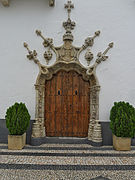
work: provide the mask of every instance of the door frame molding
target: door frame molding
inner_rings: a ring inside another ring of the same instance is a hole
[[[58,71],[63,70],[68,72],[73,70],[74,71],[81,75],[84,80],[90,82],[90,116],[88,132],[88,140],[97,143],[101,143],[102,141],[101,130],[101,126],[99,120],[99,94],[100,88],[98,80],[95,73],[90,73],[88,68],[86,68],[79,63],[78,61],[76,62],[68,62],[58,61],[60,62],[56,62],[53,66],[42,66],[42,67],[37,78],[35,86],[36,92],[36,106],[35,121],[33,124],[32,132],[32,136],[33,138],[37,138],[46,137],[44,121],[44,115],[45,95],[45,81],[47,80],[51,80],[53,77]]]

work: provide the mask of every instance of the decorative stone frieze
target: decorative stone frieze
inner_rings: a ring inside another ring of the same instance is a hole
[[[89,81],[90,85],[90,116],[88,132],[88,139],[96,143],[102,143],[101,126],[99,120],[99,94],[100,88],[98,80],[96,76],[96,67],[103,61],[107,60],[108,56],[105,56],[109,49],[113,47],[113,43],[110,43],[107,48],[103,53],[99,52],[96,59],[94,64],[91,66],[91,61],[94,57],[94,56],[90,48],[93,46],[95,38],[100,35],[100,31],[96,31],[93,37],[87,37],[81,47],[76,47],[72,45],[74,38],[72,32],[75,26],[75,22],[71,21],[70,16],[71,11],[74,7],[71,1],[68,1],[65,7],[68,13],[68,17],[67,21],[63,23],[63,27],[64,27],[66,32],[63,37],[63,41],[64,41],[63,45],[59,47],[55,47],[51,38],[45,38],[40,30],[36,30],[36,34],[43,40],[43,45],[45,49],[44,57],[47,65],[42,65],[37,57],[37,53],[35,50],[31,51],[26,43],[24,43],[24,47],[27,49],[28,53],[27,58],[34,61],[34,63],[38,65],[39,69],[39,73],[36,82],[35,86],[36,92],[36,105],[35,122],[33,126],[32,137],[36,138],[41,137],[46,137],[44,123],[44,108],[45,102],[44,98],[45,90],[45,81],[51,79],[58,71],[62,70],[69,71],[73,70],[80,74],[85,81]],[[86,59],[88,63],[88,67],[85,67],[80,63],[79,58],[82,51],[86,50],[86,53],[84,59]],[[50,66],[49,63],[54,53],[56,56],[56,60],[54,64]]]

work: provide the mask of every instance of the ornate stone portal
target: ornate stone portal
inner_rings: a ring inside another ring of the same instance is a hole
[[[63,37],[64,44],[59,47],[55,47],[51,38],[45,38],[39,30],[36,30],[36,34],[43,39],[43,46],[48,49],[44,53],[44,57],[46,61],[47,65],[46,66],[41,64],[37,57],[37,53],[35,50],[31,51],[26,43],[24,43],[24,47],[28,50],[27,58],[34,61],[39,67],[39,73],[36,82],[35,86],[36,90],[36,108],[35,123],[33,124],[32,135],[33,138],[40,138],[46,136],[45,132],[44,121],[44,111],[45,81],[51,79],[58,71],[62,70],[69,71],[73,70],[82,75],[83,79],[90,82],[90,116],[88,134],[88,140],[97,143],[102,143],[101,126],[99,120],[99,94],[100,88],[96,74],[96,68],[100,63],[108,58],[106,55],[109,49],[113,47],[113,43],[110,43],[107,48],[103,53],[99,52],[96,59],[94,65],[89,65],[94,56],[93,55],[89,47],[93,46],[95,38],[100,35],[100,31],[96,31],[93,37],[86,38],[84,44],[80,47],[76,47],[72,45],[73,40],[74,38],[72,32],[76,24],[71,20],[70,15],[71,11],[74,7],[71,1],[68,1],[65,7],[68,13],[68,17],[67,21],[63,23],[63,27],[64,27],[66,31]],[[84,67],[79,60],[80,53],[85,50],[86,50],[85,58],[88,64],[88,67]],[[50,66],[48,65],[54,53],[56,54],[56,62]]]

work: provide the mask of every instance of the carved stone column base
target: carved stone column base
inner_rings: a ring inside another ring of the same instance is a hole
[[[44,126],[43,128],[43,124],[40,128],[40,137],[46,137],[45,128]]]
[[[102,142],[102,138],[101,129],[101,124],[99,124],[98,120],[97,120],[93,130],[93,134],[92,141],[98,143]]]
[[[41,137],[40,128],[40,127],[39,123],[35,122],[37,123],[33,123],[32,132],[32,137],[36,138]]]
[[[92,140],[93,135],[93,131],[94,127],[92,120],[90,120],[88,131],[88,140]]]

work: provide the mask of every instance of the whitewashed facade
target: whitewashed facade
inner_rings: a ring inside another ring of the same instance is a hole
[[[38,74],[39,69],[34,63],[27,60],[26,55],[27,53],[23,46],[23,42],[27,41],[31,49],[36,49],[39,55],[39,59],[44,63],[43,55],[44,49],[42,45],[42,41],[36,36],[35,31],[36,29],[40,29],[46,37],[50,37],[54,39],[54,43],[57,47],[62,44],[62,37],[65,31],[61,23],[67,19],[67,14],[64,8],[64,4],[67,0],[57,0],[55,7],[49,7],[47,0],[12,0],[9,7],[5,7],[0,3],[0,104],[0,119],[4,119],[5,115],[6,109],[15,102],[24,102],[28,108],[33,120],[35,117],[35,89],[34,85]],[[134,81],[135,71],[135,34],[134,36],[135,28],[135,0],[93,0],[95,1],[87,0],[74,0],[75,9],[73,10],[71,15],[73,20],[76,22],[76,27],[73,32],[74,36],[74,45],[81,46],[85,38],[93,35],[95,31],[100,30],[101,32],[100,36],[95,39],[95,43],[92,49],[95,59],[97,53],[104,51],[109,43],[113,41],[115,47],[108,52],[109,59],[97,67],[97,75],[101,89],[99,97],[99,121],[109,121],[109,113],[114,101],[127,101],[133,105],[135,105],[135,85]],[[83,53],[80,58],[81,63],[86,66],[87,64]],[[50,65],[54,63],[55,58],[50,61]]]

